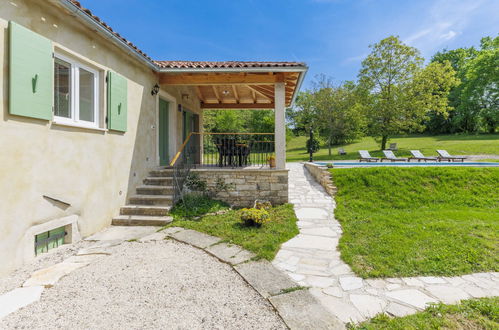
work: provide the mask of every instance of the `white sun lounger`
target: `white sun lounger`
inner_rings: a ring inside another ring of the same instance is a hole
[[[360,156],[359,162],[365,161],[366,162],[376,162],[380,159],[376,157],[372,157],[367,150],[360,150],[358,151]]]
[[[389,150],[383,150],[385,157],[381,158],[381,162],[382,161],[386,159],[386,160],[390,160],[391,162],[400,161],[408,161],[408,159],[406,158],[399,158],[394,155],[393,151]]]
[[[453,156],[449,154],[446,150],[437,150],[438,155],[439,153],[438,161],[442,161],[455,162],[453,161],[460,162],[465,162],[463,161],[467,158],[463,156]]]
[[[425,162],[429,160],[432,161],[436,161],[439,159],[436,157],[427,157],[422,154],[419,150],[410,150],[410,151],[412,155],[413,156],[408,159],[410,161],[411,159],[418,160],[418,162],[424,160]]]

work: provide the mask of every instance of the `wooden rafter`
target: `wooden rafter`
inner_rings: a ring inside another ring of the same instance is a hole
[[[195,88],[196,94],[199,99],[201,102],[205,102],[204,96],[203,95],[199,86],[196,86]]]
[[[223,103],[225,104],[206,103],[202,103],[200,108],[207,109],[274,109],[276,104],[272,103],[239,103],[235,104],[235,103],[231,104]]]
[[[216,86],[211,86],[216,98],[218,103],[221,103],[221,99],[217,88]]]
[[[237,73],[225,74],[185,74],[167,75],[165,74],[160,76],[160,83],[170,85],[230,85],[237,84],[241,85],[246,84],[256,84],[260,85],[265,84],[272,85],[277,82],[284,81],[284,76],[279,74],[269,74],[247,73],[241,74]]]
[[[246,86],[252,90],[252,91],[268,100],[273,101],[273,96],[269,96],[264,93],[263,93],[255,88],[255,86],[249,85]],[[255,94],[255,103],[256,101],[256,96]]]
[[[262,89],[261,86],[253,85],[249,85],[247,86],[254,90],[258,93],[273,101],[274,97],[274,93],[267,90]]]
[[[239,95],[237,89],[236,85],[232,85],[232,89],[234,96],[235,99],[238,104],[240,101]]]

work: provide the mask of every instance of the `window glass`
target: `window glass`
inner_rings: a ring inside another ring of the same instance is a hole
[[[94,84],[95,82],[94,78],[94,74],[79,67],[79,119],[84,121],[95,122],[95,103],[94,105],[95,95],[94,97],[95,88]]]
[[[55,115],[61,117],[70,118],[71,116],[71,65],[63,60],[56,58],[54,65],[54,107]]]

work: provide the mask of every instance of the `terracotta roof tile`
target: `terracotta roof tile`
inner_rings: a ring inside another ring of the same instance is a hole
[[[146,59],[152,62],[161,68],[181,69],[186,68],[198,68],[202,69],[207,68],[219,68],[223,69],[228,68],[250,68],[283,67],[306,67],[306,63],[294,62],[267,62],[245,61],[153,61],[149,56],[130,41],[122,37],[119,33],[115,32],[112,28],[98,17],[92,14],[90,10],[82,6],[78,0],[67,0],[79,9],[84,12],[95,21],[115,36],[144,57]]]
[[[246,61],[154,61],[159,67],[164,68],[184,69],[191,68],[198,68],[202,69],[207,68],[255,68],[278,67],[302,67],[306,66],[305,63],[295,62],[268,62]]]
[[[82,6],[79,1],[73,0],[66,0],[68,1],[77,7],[82,11],[84,12],[94,20],[113,34],[119,39],[127,44],[136,51],[147,59],[147,60],[152,61],[152,59],[145,53],[138,48],[138,47],[128,40],[124,38],[118,33],[114,31],[111,27],[104,22],[98,17],[92,14],[92,13],[89,9]]]

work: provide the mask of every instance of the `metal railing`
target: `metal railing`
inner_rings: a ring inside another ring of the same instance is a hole
[[[275,150],[274,133],[204,133],[192,132],[188,136],[175,156],[170,163],[173,173],[173,188],[174,192],[173,201],[175,203],[182,199],[184,184],[192,168],[199,167],[228,167],[232,168],[241,167],[275,167]]]
[[[272,165],[275,158],[275,152],[274,133],[202,133],[202,165],[212,167],[264,167]]]
[[[173,202],[174,204],[183,198],[183,189],[185,181],[188,176],[190,171],[199,161],[200,150],[199,147],[199,134],[194,133],[190,133],[177,153],[170,163],[170,165],[173,171]]]

